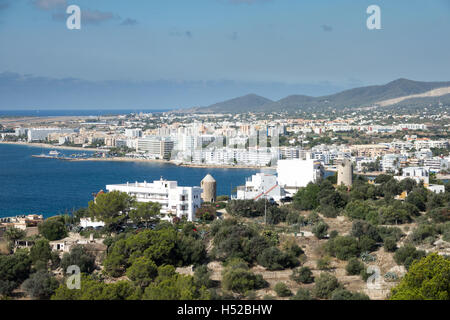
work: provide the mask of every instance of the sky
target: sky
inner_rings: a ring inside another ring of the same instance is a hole
[[[129,108],[161,109],[203,106],[250,93],[254,93],[276,100],[292,94],[324,95],[355,87],[385,83],[401,78],[423,81],[450,81],[450,0],[308,0],[18,0],[0,0],[0,109]],[[69,30],[66,26],[66,7],[77,4],[81,10],[81,30]],[[381,30],[369,30],[366,25],[368,5],[378,5],[381,10]]]

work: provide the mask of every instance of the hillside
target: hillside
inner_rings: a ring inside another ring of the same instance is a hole
[[[441,96],[444,102],[448,101],[447,96],[450,92],[450,82],[422,82],[405,79],[398,79],[387,84],[370,86],[351,89],[327,96],[317,97],[313,97],[302,95],[292,95],[274,102],[262,97],[253,94],[229,100],[206,107],[192,109],[191,111],[208,113],[217,112],[235,113],[256,111],[267,112],[285,111],[290,112],[299,110],[306,111],[317,111],[331,109],[356,108],[377,105],[382,107],[408,103],[415,106],[420,105],[426,106],[432,101],[438,101]]]
[[[212,105],[204,108],[200,108],[194,109],[197,111],[211,113],[219,113],[223,112],[236,113],[242,112],[244,110],[246,112],[253,111],[257,111],[263,106],[274,101],[255,94],[249,94],[244,96],[218,103]]]

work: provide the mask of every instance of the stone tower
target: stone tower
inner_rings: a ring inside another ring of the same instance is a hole
[[[352,187],[353,169],[353,165],[352,161],[348,159],[344,159],[341,164],[338,165],[338,172],[337,185],[341,187],[342,184],[348,187]]]
[[[205,176],[205,177],[201,182],[201,187],[203,190],[203,192],[201,196],[204,202],[214,202],[216,201],[217,185],[216,180],[209,174]]]

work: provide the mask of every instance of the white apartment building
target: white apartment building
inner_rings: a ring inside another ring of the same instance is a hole
[[[155,136],[153,137],[147,137],[137,140],[137,152],[144,153],[149,156],[158,159],[168,159],[170,154],[174,147],[174,142],[170,138]]]
[[[278,180],[278,184],[288,193],[292,195],[296,193],[300,187],[305,187],[311,182],[315,182],[322,178],[324,174],[323,168],[320,162],[316,160],[312,159],[302,160],[296,159],[294,160],[279,160],[277,168]]]
[[[396,173],[400,167],[401,162],[407,160],[407,156],[398,154],[387,154],[383,156],[381,161],[380,162],[381,170],[385,172],[389,172],[388,171]]]
[[[267,199],[272,199],[275,201],[280,201],[285,195],[284,191],[278,184],[276,175],[269,174],[263,173],[257,173],[246,180],[245,186],[239,186],[237,189],[237,195],[233,198],[240,200],[257,200],[266,198]]]
[[[394,176],[396,177],[393,177],[399,181],[405,180],[403,179],[409,178],[415,180],[419,184],[422,180],[425,185],[429,185],[429,169],[425,167],[406,167],[408,168],[403,168],[401,176]]]
[[[430,171],[435,173],[439,173],[442,169],[446,169],[448,166],[448,164],[446,160],[442,158],[438,157],[431,157],[433,158],[424,159],[424,166],[429,168]]]
[[[196,163],[211,164],[223,164],[227,165],[238,164],[243,165],[266,166],[269,164],[274,165],[279,158],[279,153],[277,148],[262,148],[250,149],[219,148],[215,149],[195,150],[192,155],[192,162]]]
[[[161,204],[161,218],[170,221],[173,216],[180,218],[186,217],[190,221],[194,221],[197,209],[201,207],[202,202],[201,195],[203,191],[201,187],[186,187],[178,186],[177,181],[169,181],[162,179],[157,180],[152,183],[148,183],[145,181],[141,183],[136,182],[117,185],[107,185],[106,188],[109,192],[116,191],[124,192],[135,197],[138,202],[155,202]]]
[[[449,144],[448,140],[440,140],[436,141],[428,140],[416,140],[414,144],[416,150],[424,149],[441,148],[446,148],[450,145]]]
[[[48,136],[53,133],[58,133],[62,134],[67,133],[72,133],[76,132],[72,129],[52,128],[29,128],[27,132],[28,138],[28,142],[38,141],[42,141],[47,140]]]
[[[128,138],[135,139],[133,138],[138,138],[142,137],[142,129],[138,128],[136,129],[125,129],[125,136]]]

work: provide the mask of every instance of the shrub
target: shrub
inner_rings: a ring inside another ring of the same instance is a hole
[[[294,296],[291,297],[291,300],[313,300],[313,298],[311,294],[311,291],[307,289],[301,288],[299,288],[297,292]]]
[[[317,278],[315,282],[314,293],[315,297],[319,298],[326,299],[330,298],[334,290],[335,290],[341,287],[341,286],[336,277],[328,273],[321,273],[319,277]]]
[[[223,277],[222,284],[224,289],[243,294],[251,290],[255,290],[263,288],[269,284],[263,279],[262,275],[256,275],[249,271],[245,269],[239,268],[230,268],[225,270]]]
[[[395,239],[397,241],[399,241],[404,235],[401,229],[397,227],[389,227],[381,226],[377,228],[377,230],[383,240],[389,237],[391,237]]]
[[[364,264],[357,259],[355,258],[351,258],[348,263],[346,267],[346,271],[348,275],[359,275],[364,269]]]
[[[327,233],[329,226],[324,222],[319,222],[319,223],[315,225],[312,229],[312,233],[319,239],[323,239],[327,234]]]
[[[285,283],[279,282],[275,285],[274,289],[278,296],[281,297],[287,297],[292,295],[292,293]]]
[[[357,292],[353,292],[340,288],[342,289],[337,289],[332,293],[331,300],[370,300],[370,299],[367,295]]]
[[[367,236],[362,236],[359,241],[359,247],[361,251],[371,252],[375,250],[376,250],[377,246],[376,242],[374,240]]]
[[[30,276],[30,278],[25,281],[22,286],[27,293],[32,297],[38,299],[49,299],[51,296],[59,286],[58,281],[49,273],[45,270],[36,272]]]
[[[280,270],[297,266],[299,262],[293,255],[285,252],[280,251],[277,247],[271,247],[264,250],[257,258],[258,264],[270,270]]]
[[[397,242],[394,237],[389,237],[384,240],[384,247],[386,251],[391,252],[395,252],[397,249]]]
[[[424,251],[418,250],[412,245],[406,245],[398,249],[394,255],[394,259],[396,263],[400,265],[404,265],[407,270],[410,266],[414,260],[418,260],[426,256],[426,254]]]
[[[435,239],[437,236],[437,232],[436,228],[432,225],[428,224],[422,224],[415,228],[409,237],[410,240],[415,244],[421,244],[423,243],[425,239],[430,238]]]
[[[302,268],[294,269],[292,274],[290,278],[298,283],[302,283],[306,284],[308,283],[312,283],[314,280],[313,274],[309,267],[300,267]]]
[[[211,206],[210,206],[205,205],[200,208],[197,209],[196,213],[196,217],[200,220],[204,222],[209,221],[213,221],[216,217],[216,209]]]
[[[326,256],[321,258],[317,261],[317,268],[320,270],[329,270],[331,267],[331,261],[330,257]]]
[[[194,275],[194,279],[195,283],[198,287],[202,287],[203,286],[207,288],[211,288],[215,286],[215,282],[210,279],[212,271],[208,269],[207,265],[202,265],[195,268]]]
[[[331,255],[336,257],[341,260],[347,260],[353,257],[357,257],[359,255],[360,251],[357,240],[353,237],[349,236],[338,236],[333,239],[329,240],[324,249]]]
[[[92,254],[88,252],[84,246],[78,245],[73,247],[69,253],[64,253],[61,262],[61,266],[65,273],[69,266],[73,265],[77,265],[82,273],[92,273],[96,267],[95,262],[95,258]]]

